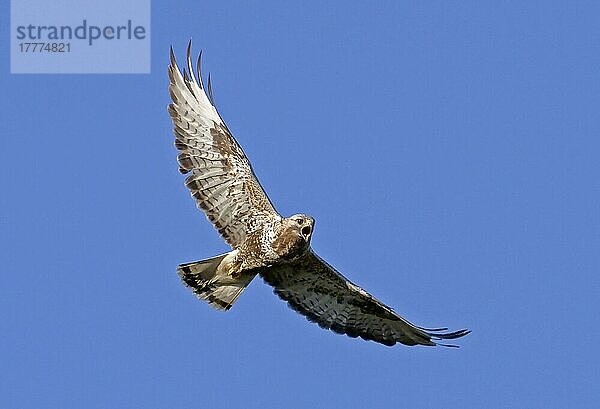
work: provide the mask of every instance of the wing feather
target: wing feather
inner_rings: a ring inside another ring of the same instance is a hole
[[[191,41],[188,45],[186,67],[182,72],[177,65],[172,49],[169,70],[171,103],[167,109],[174,123],[175,145],[179,151],[178,160],[180,173],[189,174],[185,182],[199,209],[203,210],[225,240],[234,248],[242,244],[247,234],[274,217],[279,216],[256,177],[250,163],[242,149],[233,137],[213,103],[212,85],[209,79],[208,96],[203,85],[200,69],[201,63],[201,52],[198,57],[196,76],[191,61]]]
[[[467,330],[444,332],[447,328],[427,329],[416,326],[409,322],[361,288],[352,283],[310,250],[306,255],[293,263],[274,266],[261,270],[260,274],[268,284],[274,287],[274,293],[287,302],[291,308],[303,315],[323,328],[352,337],[358,337],[391,346],[398,342],[407,345],[435,345],[454,346],[442,344],[436,341],[461,337],[471,332]]]

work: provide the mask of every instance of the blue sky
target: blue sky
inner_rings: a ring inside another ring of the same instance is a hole
[[[595,2],[377,2],[374,6],[361,2],[174,2],[152,1],[152,73],[148,75],[10,75],[7,44],[2,41],[0,149],[0,266],[2,273],[0,336],[0,408],[244,408],[405,407],[418,408],[595,407],[599,399],[598,312],[600,308],[600,121],[600,30],[597,19],[600,9]],[[214,311],[181,285],[175,271],[177,264],[213,256],[228,249],[189,196],[177,171],[170,120],[166,111],[168,50],[171,43],[182,60],[189,36],[204,53],[204,72],[211,72],[218,108],[248,156],[277,209],[285,215],[304,211],[317,219],[313,248],[340,271],[418,325],[473,329],[473,333],[460,341],[461,349],[386,347],[325,332],[287,308],[258,278],[228,314]],[[8,4],[0,6],[3,23],[8,21]],[[1,24],[0,32],[8,39],[7,24]]]

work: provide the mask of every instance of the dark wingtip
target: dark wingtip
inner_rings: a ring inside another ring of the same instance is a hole
[[[170,49],[170,63],[172,67],[175,67],[176,65],[175,55],[174,54],[173,47],[171,44]]]
[[[210,102],[211,102],[214,107],[215,105],[212,88],[211,77],[210,73],[209,72],[208,79],[208,90]]]
[[[427,332],[432,332],[447,331],[448,329],[447,327],[435,328],[431,328],[417,327],[420,329]]]
[[[186,52],[188,64],[191,60],[191,52],[192,42],[191,37],[188,43]],[[193,72],[190,72],[190,75],[193,75]]]
[[[443,339],[454,339],[462,337],[468,335],[472,331],[467,329],[461,329],[463,330],[455,331],[450,333],[446,333],[435,335]]]
[[[201,89],[204,89],[201,73],[201,64],[202,52],[202,48],[199,52],[199,54],[197,60],[196,71],[199,82],[199,85]]]
[[[460,330],[448,333],[427,333],[431,338],[435,340],[444,340],[455,339],[460,338],[469,334],[472,330],[465,329]],[[435,344],[441,346],[455,348],[459,348],[459,346],[457,345],[440,343],[436,342]]]

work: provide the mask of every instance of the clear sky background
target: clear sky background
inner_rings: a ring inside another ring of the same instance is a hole
[[[0,408],[15,408],[592,408],[599,403],[600,219],[600,45],[599,6],[594,2],[376,2],[172,2],[152,1],[152,75],[9,75],[8,42],[1,42],[0,145],[0,264],[2,280],[0,302]],[[307,212],[317,219],[313,248],[340,271],[418,325],[473,329],[457,349],[394,346],[390,348],[324,331],[287,308],[260,279],[255,280],[229,313],[220,313],[199,301],[180,283],[175,271],[177,264],[214,256],[228,248],[194,205],[177,170],[171,123],[166,111],[168,48],[172,43],[181,61],[189,36],[205,54],[204,73],[212,72],[217,106],[251,160],[264,187],[281,213]],[[0,33],[8,40],[8,2],[2,2]]]

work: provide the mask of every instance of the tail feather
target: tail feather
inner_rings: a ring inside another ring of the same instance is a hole
[[[213,307],[220,310],[229,310],[243,291],[257,274],[242,274],[234,278],[226,273],[216,271],[223,260],[230,253],[226,253],[210,259],[178,265],[178,274],[186,286],[190,287],[199,299],[207,301]]]

